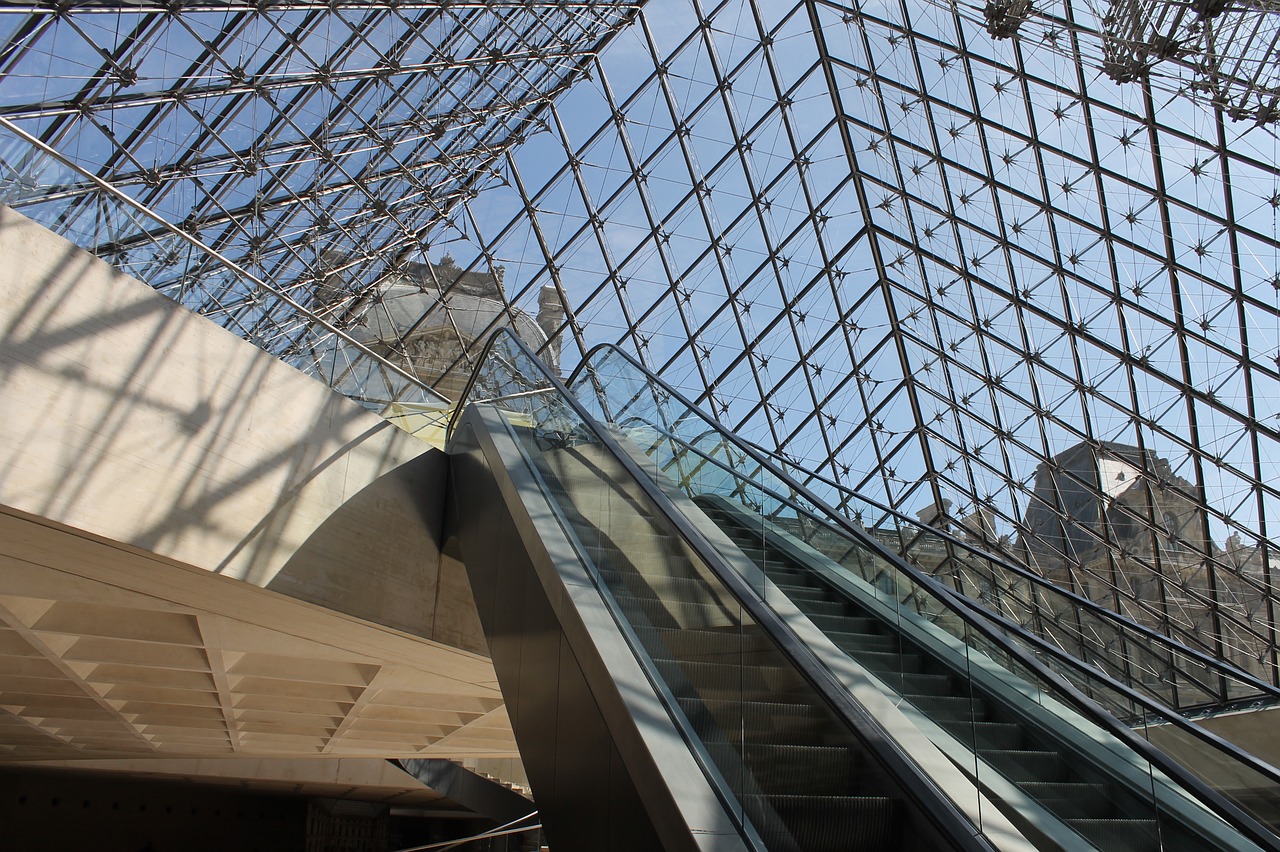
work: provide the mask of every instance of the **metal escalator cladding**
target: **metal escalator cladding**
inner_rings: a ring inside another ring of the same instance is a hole
[[[769,850],[812,852],[901,849],[898,802],[865,783],[866,756],[861,747],[770,640],[676,537],[658,528],[659,519],[640,517],[641,506],[627,505],[633,517],[613,520],[598,508],[618,500],[618,489],[608,474],[609,460],[591,443],[548,449],[546,437],[531,429],[518,430],[529,455],[631,630],[740,804],[744,816],[757,829]]]
[[[1091,848],[1129,852],[1277,848],[1278,838],[1230,801],[1148,745],[989,624],[970,606],[853,534],[840,534],[839,549],[814,550],[808,527],[821,527],[823,507],[803,493],[796,504],[782,487],[763,488],[752,476],[773,474],[733,445],[733,438],[631,363],[611,362],[608,353],[587,361],[570,380],[576,391],[593,405],[593,414],[618,430],[619,444],[646,461],[666,487],[692,497],[719,528],[722,544],[751,562],[755,590],[798,633],[817,627],[835,653],[846,655],[912,718],[929,739],[976,779],[1003,811],[1044,848]],[[1105,692],[1105,678],[1089,681]],[[1208,739],[1196,747],[1216,748]]]
[[[594,632],[592,641],[625,642],[667,715],[654,715],[652,702],[631,702],[631,721],[602,712],[616,742],[636,741],[622,726],[657,734],[663,751],[682,741],[707,780],[706,795],[721,801],[740,823],[744,847],[758,852],[895,852],[927,848],[988,852],[994,848],[933,778],[896,748],[793,638],[780,640],[775,616],[753,596],[734,570],[715,563],[721,556],[698,548],[681,513],[661,504],[662,493],[580,413],[522,343],[514,339],[490,344],[494,352],[477,373],[468,399],[490,404],[470,408],[461,425],[468,477],[497,464],[510,473],[519,464],[528,471],[480,491],[481,499],[520,505],[524,525],[542,542],[555,535],[578,557],[571,565],[561,548],[556,559],[529,559],[569,646],[562,646],[583,673],[593,671],[592,648],[572,644],[583,631],[603,631],[601,613],[616,628],[606,637]],[[554,699],[555,688],[520,692],[512,725],[524,755],[527,718],[557,716],[529,703]],[[508,676],[519,624],[500,628],[493,654],[500,681]],[[535,774],[552,778],[559,769],[533,766],[542,749],[535,745],[526,764],[547,823],[556,821],[552,806],[543,804]],[[958,772],[946,770],[968,796],[977,796],[974,786]],[[624,703],[638,695],[635,681],[619,693]],[[481,541],[472,551],[501,555]],[[669,817],[658,813],[652,824],[671,824]],[[467,534],[484,537],[474,523]],[[600,683],[602,696],[614,685]]]

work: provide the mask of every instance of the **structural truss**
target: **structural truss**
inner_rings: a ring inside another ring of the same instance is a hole
[[[7,5],[0,13],[4,200],[279,356],[326,375],[371,404],[424,391],[392,347],[361,348],[385,282],[408,268],[432,270],[447,252],[461,269],[499,278],[510,317],[531,315],[552,287],[566,310],[557,336],[566,370],[595,342],[618,341],[732,427],[821,477],[868,526],[887,522],[852,493],[948,527],[1081,592],[1275,679],[1272,538],[1280,521],[1280,186],[1275,49],[1279,18],[1264,4],[992,0],[988,3],[652,0],[643,8],[620,2],[176,2]],[[485,329],[455,327],[464,362]]]

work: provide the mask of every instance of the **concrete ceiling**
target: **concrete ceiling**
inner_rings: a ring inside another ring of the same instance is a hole
[[[491,664],[485,657],[370,623],[29,516],[0,512],[0,762],[150,756],[323,756],[336,757],[509,756],[517,753]]]

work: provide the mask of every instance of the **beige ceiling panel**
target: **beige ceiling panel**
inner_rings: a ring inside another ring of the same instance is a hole
[[[98,636],[201,647],[203,642],[195,615],[65,601],[59,601],[30,626],[35,630],[74,635]]]
[[[238,675],[270,677],[278,679],[363,686],[368,684],[378,672],[378,665],[363,665],[337,660],[296,657],[285,657],[263,654],[246,654],[228,670],[228,675]]]
[[[501,704],[490,662],[482,657],[196,569],[171,563],[62,528],[0,511],[0,553],[18,551],[28,560],[2,564],[23,566],[20,580],[0,567],[0,711],[0,754],[6,762],[61,756],[77,760],[114,754],[278,756],[413,756],[437,741],[455,742],[453,757],[508,753],[510,733],[497,727],[473,727]],[[459,739],[460,724],[474,731]]]
[[[275,752],[297,748],[301,751],[309,753],[320,753],[328,739],[328,735],[266,731],[245,731],[240,738],[246,747],[254,747],[268,745]]]
[[[341,702],[355,702],[365,690],[362,686],[349,686],[341,684],[314,683],[257,677],[229,677],[229,683],[237,694],[246,694],[267,695],[308,699],[325,699]]]
[[[56,601],[50,598],[24,596],[10,593],[26,573],[25,566],[14,566],[5,564],[1,576],[5,579],[0,588],[5,594],[0,594],[0,621],[11,627],[28,627],[53,607]],[[4,517],[0,514],[0,530],[2,530]]]
[[[383,689],[378,692],[378,705],[388,706],[448,710],[461,712],[486,714],[503,705],[501,698],[493,696],[478,696],[463,694],[416,692]]]
[[[187,689],[170,688],[134,683],[121,683],[108,686],[103,694],[110,701],[136,701],[179,706],[222,707],[218,696],[215,692]]]
[[[139,666],[113,663],[114,664],[88,665],[80,674],[85,681],[92,683],[123,683],[154,684],[159,682],[171,688],[211,690],[215,688],[214,679],[209,673],[178,669],[160,669],[150,666]]]
[[[6,700],[6,696],[13,695],[83,695],[85,691],[82,685],[72,680],[38,677],[0,676],[0,705],[10,704],[19,702]]]
[[[10,677],[64,679],[65,675],[62,669],[46,658],[18,657],[0,657],[0,683],[7,683]]]
[[[170,709],[161,708],[136,714],[136,728],[142,732],[149,734],[162,734],[169,731],[194,731],[198,729],[215,732],[219,735],[225,735],[227,730],[225,720],[201,708],[184,708],[178,707]]]
[[[483,713],[462,713],[446,709],[409,708],[379,703],[367,705],[361,712],[360,718],[364,720],[385,720],[391,722],[415,723],[426,716],[438,723],[459,726],[467,724],[481,717]]]
[[[395,736],[383,735],[373,732],[366,734],[352,731],[347,734],[331,748],[329,752],[359,750],[377,752],[394,752],[402,750],[407,746],[414,751],[427,746],[438,738],[424,735],[411,739]]]
[[[256,710],[286,712],[345,717],[351,710],[353,703],[257,694],[239,694],[235,697],[234,706],[238,710]]]
[[[41,696],[39,700],[20,705],[5,705],[6,709],[28,719],[40,718],[48,720],[61,719],[108,719],[117,718],[110,709],[91,699],[84,699],[73,696]]]
[[[10,629],[0,629],[0,656],[39,656],[41,652],[24,639],[18,631]]]
[[[134,737],[124,736],[95,736],[86,734],[69,737],[69,742],[82,747],[94,748],[98,747],[107,748],[124,748],[133,750],[150,752],[154,749],[147,743]]]
[[[148,737],[148,741],[157,747],[167,750],[171,747],[178,746],[198,745],[203,748],[219,748],[229,753],[234,751],[229,737],[211,735],[201,736],[196,732],[167,734],[163,736],[157,735]]]
[[[205,651],[200,648],[93,637],[78,639],[61,654],[64,659],[71,660],[108,663],[117,662],[138,666],[148,666],[166,669],[185,669],[197,671],[209,671],[209,666]]]
[[[279,712],[251,709],[240,710],[236,709],[235,714],[238,726],[247,730],[249,723],[274,724],[290,727],[298,726],[334,730],[343,722],[344,716],[315,715],[298,712]]]
[[[392,721],[362,717],[353,719],[343,735],[348,735],[354,732],[363,733],[393,734],[410,740],[420,732],[431,729],[433,738],[444,736],[463,726],[459,724],[452,724],[444,720],[424,719],[410,722],[406,721]]]

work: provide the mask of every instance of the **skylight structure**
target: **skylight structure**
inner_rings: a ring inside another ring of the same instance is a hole
[[[324,374],[371,404],[423,390],[402,372],[413,363],[393,346],[361,347],[389,280],[451,260],[459,269],[500,279],[509,314],[486,314],[487,327],[517,323],[555,293],[565,318],[549,335],[567,371],[594,342],[619,342],[731,427],[799,464],[868,527],[893,523],[873,502],[925,518],[1149,624],[1276,679],[1272,545],[1280,515],[1280,147],[1276,135],[1276,15],[1264,6],[1147,2],[800,2],[468,3],[438,2],[6,6],[0,108],[6,201],[292,363]],[[485,329],[457,328],[464,362]],[[449,308],[437,303],[421,319],[445,327]]]

